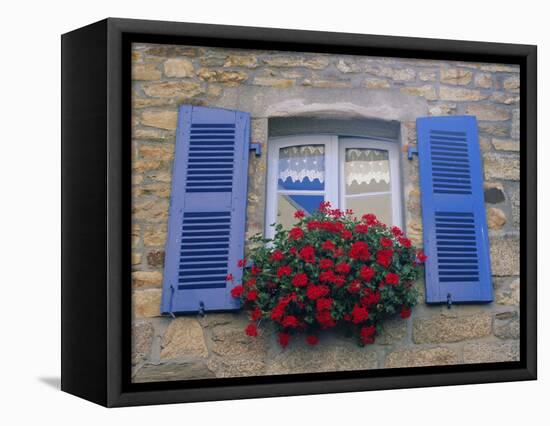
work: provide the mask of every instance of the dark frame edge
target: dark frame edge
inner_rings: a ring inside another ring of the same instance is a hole
[[[61,267],[61,390],[102,405],[107,405],[107,379],[108,373],[106,332],[107,328],[106,291],[106,196],[107,188],[106,173],[107,85],[106,65],[107,29],[107,19],[61,36],[62,57],[61,156],[62,163],[61,178],[62,201],[61,206],[62,250]]]

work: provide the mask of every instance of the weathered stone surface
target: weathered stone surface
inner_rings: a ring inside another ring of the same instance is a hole
[[[519,73],[519,65],[515,65],[493,64],[485,64],[480,66],[480,69],[484,71],[493,72],[512,72]]]
[[[132,326],[132,364],[135,365],[147,358],[150,351],[151,345],[153,339],[154,331],[152,324],[146,321],[135,322]]]
[[[494,147],[498,150],[511,151],[519,151],[519,140],[508,139],[494,138],[493,138],[492,142]]]
[[[425,85],[423,86],[418,86],[404,87],[400,89],[401,92],[407,94],[414,96],[418,96],[426,98],[428,100],[437,100],[437,95],[436,91],[434,87],[429,85]]]
[[[491,95],[490,99],[491,101],[508,105],[515,104],[519,102],[519,97],[518,95],[514,95],[506,92],[495,92]]]
[[[489,229],[501,229],[506,223],[507,219],[505,213],[501,210],[497,208],[488,208],[486,214],[487,212],[487,221]]]
[[[322,88],[333,88],[340,89],[351,88],[352,86],[351,81],[336,80],[326,79],[314,77],[310,79],[305,79],[302,83],[302,85],[315,87]]]
[[[135,374],[133,378],[133,383],[150,382],[160,381],[159,382],[182,380],[184,380],[215,378],[215,374],[203,363],[191,362],[182,362],[180,363],[168,363],[156,365],[152,364],[147,364],[140,368]]]
[[[225,359],[217,357],[209,359],[207,365],[209,369],[215,372],[216,377],[222,378],[231,377],[246,377],[264,375],[266,370],[266,363],[261,360],[251,359],[253,360],[245,359]]]
[[[465,345],[463,354],[465,363],[487,363],[496,362],[519,361],[519,341],[508,341],[510,342],[480,343],[473,343]]]
[[[143,237],[144,241],[144,245],[150,247],[163,247],[166,241],[166,234],[167,236],[166,226],[157,225],[159,226],[152,226],[145,228]]]
[[[172,142],[174,138],[174,132],[158,129],[137,129],[133,128],[132,131],[132,136],[134,139],[163,142],[167,141]]]
[[[208,356],[208,352],[204,338],[202,329],[199,323],[195,318],[185,317],[181,317],[171,321],[163,337],[160,356],[162,361],[180,358],[203,358]]]
[[[256,56],[250,55],[229,55],[224,63],[224,67],[238,67],[251,68],[255,68],[259,66],[258,61]]]
[[[177,122],[177,111],[145,111],[141,116],[141,121],[144,125],[157,128],[171,130],[175,130]]]
[[[445,347],[425,348],[405,347],[389,353],[386,357],[384,367],[387,368],[397,368],[414,367],[458,364],[458,356],[452,349]]]
[[[161,287],[162,283],[163,274],[157,271],[136,271],[132,273],[132,286],[137,289],[144,288],[148,288]]]
[[[162,44],[156,45],[150,44],[152,45],[147,45],[143,52],[145,56],[157,57],[161,58],[170,57],[179,57],[183,56],[194,57],[197,53],[195,48],[185,46],[173,45],[166,45]]]
[[[519,317],[518,312],[514,311],[498,313],[495,316],[493,328],[495,336],[501,339],[519,339],[520,335],[519,324]]]
[[[204,90],[199,83],[193,81],[181,80],[175,81],[167,81],[156,83],[150,83],[146,85],[143,85],[143,91],[149,96],[159,98],[167,98],[190,99],[200,94],[204,93]]]
[[[164,72],[167,77],[176,77],[181,78],[190,77],[194,76],[194,69],[192,61],[188,59],[184,58],[170,58],[164,62]]]
[[[236,86],[248,79],[248,74],[244,73],[246,72],[238,71],[214,70],[205,68],[201,68],[197,73],[200,78],[205,81],[212,82],[223,83],[230,86]]]
[[[131,262],[134,267],[134,265],[138,265],[140,264],[142,260],[142,256],[141,253],[139,253],[134,252],[131,256]]]
[[[429,108],[429,114],[432,116],[443,116],[452,115],[456,113],[456,104],[443,103],[439,103],[435,105],[431,105]]]
[[[340,72],[345,73],[356,73],[361,71],[361,67],[356,63],[352,61],[343,60],[339,60],[336,65],[336,67]]]
[[[416,220],[412,220],[407,222],[407,226],[406,233],[408,238],[412,241],[415,246],[419,247],[423,247],[423,230],[421,222]]]
[[[397,318],[384,321],[382,325],[382,330],[380,334],[376,336],[376,340],[375,340],[377,344],[394,344],[402,341],[407,335],[407,321],[400,318]]]
[[[509,306],[519,306],[520,296],[520,282],[519,278],[494,278],[495,290],[495,301],[497,304]]]
[[[132,301],[134,316],[138,318],[153,317],[160,315],[161,289],[147,289],[145,290],[137,290],[133,292]]]
[[[484,185],[484,195],[486,203],[496,204],[505,201],[504,190],[502,184],[498,183],[492,183],[486,182]]]
[[[509,182],[507,186],[507,193],[511,203],[513,224],[514,226],[519,228],[520,222],[520,195],[519,182]]]
[[[169,203],[168,200],[146,200],[146,201],[133,202],[132,211],[133,217],[137,220],[146,220],[150,222],[163,222],[167,219],[168,215],[168,207]]]
[[[169,197],[171,188],[169,184],[163,183],[147,183],[140,186],[136,188],[134,188],[134,192],[135,196],[146,195],[154,195],[161,198]]]
[[[505,78],[502,82],[502,86],[505,90],[513,92],[518,92],[520,87],[520,83],[519,76],[515,75],[516,76],[512,76]]]
[[[268,336],[268,331],[262,328],[262,334],[257,337],[250,337],[245,334],[244,329],[247,323],[246,317],[240,316],[238,319],[228,324],[216,326],[212,329],[210,346],[213,353],[217,355],[228,359],[231,358],[263,360],[267,349],[266,340]]]
[[[152,170],[158,169],[163,164],[159,161],[155,160],[134,160],[132,163],[132,168],[134,173],[141,173]]]
[[[476,116],[478,120],[485,121],[504,121],[510,119],[510,114],[507,109],[500,107],[495,106],[491,104],[481,104],[477,103],[468,105],[466,109],[466,114],[472,115]]]
[[[387,80],[371,78],[367,79],[363,82],[363,86],[367,88],[368,89],[382,89],[389,88],[390,84]]]
[[[477,73],[474,80],[474,84],[476,87],[485,88],[491,88],[492,86],[492,78],[491,74],[485,73]]]
[[[139,245],[141,233],[141,229],[140,225],[136,224],[132,224],[132,231],[131,240],[132,248],[134,248]]]
[[[477,90],[448,86],[441,86],[439,90],[440,99],[448,101],[477,101],[485,99],[489,96]]]
[[[257,77],[253,80],[252,84],[260,86],[266,86],[280,88],[288,88],[293,86],[295,82],[291,79],[287,79],[270,77]]]
[[[508,123],[504,122],[478,122],[478,128],[480,133],[498,137],[508,137],[510,133],[510,127]]]
[[[168,145],[164,145],[156,144],[152,145],[148,144],[141,144],[138,149],[139,156],[144,159],[151,160],[155,160],[168,161],[173,159],[174,150],[174,146],[172,144]]]
[[[150,251],[147,255],[147,264],[152,267],[162,267],[164,264],[165,253],[164,250],[153,250],[155,251]]]
[[[512,120],[510,134],[511,137],[519,142],[520,134],[520,113],[519,109],[514,109],[512,112]]]
[[[433,70],[429,70],[431,71],[420,71],[418,72],[418,76],[419,80],[424,81],[436,81],[437,79],[437,71]]]
[[[483,157],[484,163],[485,179],[492,179],[519,180],[520,167],[519,156],[508,154],[508,155],[493,153],[486,153]]]
[[[307,345],[303,340],[296,340],[291,341],[291,345],[275,354],[271,357],[267,367],[266,374],[289,374],[334,371],[344,371],[370,369],[374,369],[378,367],[378,357],[375,351],[371,350],[369,346],[363,347],[358,347],[355,341],[337,341],[330,339],[320,341],[316,346]]]
[[[472,80],[473,75],[472,71],[460,68],[441,68],[440,75],[440,79],[441,83],[447,84],[458,85],[465,85],[469,84]]]
[[[397,69],[392,72],[391,77],[393,80],[398,81],[411,81],[415,79],[416,73],[414,69],[408,68],[404,68],[406,69]]]
[[[318,57],[312,58],[300,56],[275,56],[263,59],[263,62],[268,65],[274,67],[302,67],[319,70],[327,67],[330,62],[328,58],[324,57]]]
[[[492,274],[496,276],[508,276],[519,275],[519,239],[515,237],[495,238],[490,238],[490,246],[491,266]]]
[[[148,64],[134,64],[132,67],[132,80],[157,80],[161,78],[161,72],[157,68],[156,64],[150,63]]]
[[[487,336],[491,334],[492,317],[488,314],[482,314],[452,318],[444,317],[418,318],[414,319],[413,324],[413,341],[416,343],[449,343],[478,338]]]

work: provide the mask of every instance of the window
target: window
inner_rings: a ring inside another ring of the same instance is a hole
[[[389,225],[402,226],[400,177],[399,172],[399,148],[397,142],[376,140],[365,138],[328,135],[309,135],[301,136],[270,138],[268,150],[268,173],[266,219],[266,236],[271,238],[274,234],[273,223],[280,223],[287,229],[295,223],[294,214],[295,210],[304,210],[308,215],[318,208],[321,201],[330,201],[333,207],[344,209],[352,209],[357,217],[367,213],[375,213],[380,220]]]

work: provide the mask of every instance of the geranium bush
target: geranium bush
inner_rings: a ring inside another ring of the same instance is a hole
[[[239,266],[252,265],[244,269],[243,283],[232,288],[232,296],[242,299],[244,308],[249,310],[250,323],[244,331],[250,336],[257,336],[259,323],[264,320],[273,321],[278,331],[278,340],[281,346],[286,347],[293,335],[305,334],[307,343],[314,345],[318,342],[320,331],[340,326],[348,328],[356,337],[360,345],[373,343],[383,321],[387,318],[398,314],[403,318],[409,317],[417,299],[417,290],[412,286],[419,276],[421,265],[425,260],[424,253],[416,250],[398,227],[390,228],[377,220],[376,216],[368,214],[357,220],[351,211],[344,212],[330,208],[330,203],[324,202],[316,212],[307,217],[302,210],[295,213],[297,223],[291,230],[284,230],[281,225],[275,225],[276,233],[273,240],[264,239],[260,234],[252,237],[253,246],[249,253],[248,260],[239,260]]]

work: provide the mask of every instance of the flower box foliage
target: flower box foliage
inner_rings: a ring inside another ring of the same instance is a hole
[[[259,323],[263,320],[272,321],[278,331],[278,340],[281,346],[286,347],[293,335],[305,334],[307,343],[314,345],[318,342],[320,331],[337,327],[345,327],[355,335],[360,345],[373,343],[383,321],[398,314],[403,318],[410,316],[411,309],[416,303],[418,294],[413,284],[419,277],[421,265],[425,260],[424,254],[413,247],[410,241],[398,227],[389,227],[378,221],[375,215],[367,214],[358,219],[349,210],[345,212],[330,208],[330,203],[324,202],[312,215],[307,216],[300,210],[294,215],[298,221],[292,229],[286,230],[280,225],[275,225],[276,233],[272,241],[259,235],[252,236],[248,262],[242,259],[238,266],[245,267],[242,284],[233,287],[232,296],[240,298],[251,320],[245,331],[249,336],[257,336]]]

